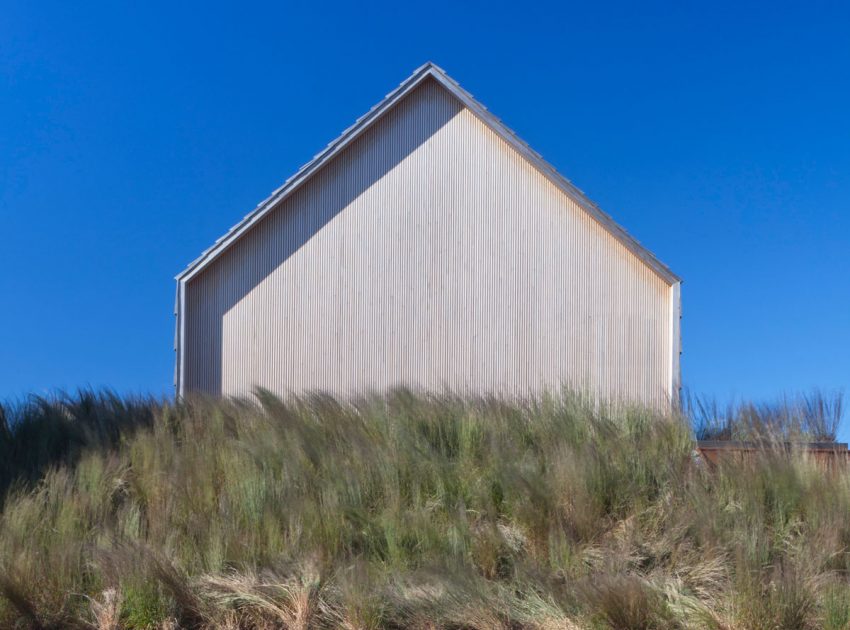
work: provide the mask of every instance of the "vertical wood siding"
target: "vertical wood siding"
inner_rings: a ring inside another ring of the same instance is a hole
[[[660,403],[674,394],[679,361],[671,361],[678,286],[671,287],[432,79],[426,81],[188,284],[185,299],[185,389],[228,395],[247,394],[257,385],[280,393],[320,389],[345,394],[403,384],[419,388],[521,395],[564,385],[588,389],[603,396]]]

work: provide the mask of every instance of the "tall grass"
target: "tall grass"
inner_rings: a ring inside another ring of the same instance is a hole
[[[850,478],[842,465],[824,471],[802,451],[766,450],[760,458],[709,468],[694,458],[691,427],[681,418],[635,407],[601,407],[569,392],[522,403],[397,392],[344,402],[322,395],[282,400],[261,391],[254,402],[198,399],[178,404],[121,401],[107,395],[86,398],[89,433],[72,447],[39,448],[37,438],[21,438],[43,422],[48,442],[79,400],[41,401],[4,428],[4,453],[16,453],[4,473],[8,490],[0,519],[0,627],[71,628],[617,628],[850,628]],[[32,463],[19,453],[24,443],[35,448]]]
[[[784,397],[778,401],[758,404],[747,401],[729,404],[724,407],[719,406],[716,401],[688,395],[684,397],[684,411],[693,423],[698,439],[711,440],[738,440],[766,443],[779,441],[802,442],[834,441],[843,415],[843,397],[841,392],[827,393],[816,391],[812,393]]]
[[[84,453],[90,450],[109,450],[117,447],[121,441],[130,437],[135,430],[151,426],[160,405],[154,399],[141,397],[121,397],[110,391],[79,390],[75,395],[61,394],[51,397],[31,396],[16,403],[0,405],[0,500],[13,483],[28,485],[41,479],[48,469],[62,465],[74,465]]]

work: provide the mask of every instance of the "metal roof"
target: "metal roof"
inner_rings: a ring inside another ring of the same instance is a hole
[[[619,241],[670,285],[680,282],[680,278],[568,180],[561,175],[513,132],[435,64],[428,62],[414,71],[410,76],[333,141],[309,162],[303,166],[280,187],[205,251],[175,278],[185,283],[212,262],[327,163],[362,134],[376,121],[425,80],[432,77],[490,128],[524,157],[539,171],[582,208]]]

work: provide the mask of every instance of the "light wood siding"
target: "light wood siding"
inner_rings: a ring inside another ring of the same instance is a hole
[[[320,389],[345,394],[403,384],[419,388],[521,395],[567,384],[606,396],[653,402],[668,400],[678,377],[678,358],[673,360],[674,289],[436,82],[428,79],[186,285],[184,323],[184,389],[229,395],[247,394],[258,385],[280,393]]]

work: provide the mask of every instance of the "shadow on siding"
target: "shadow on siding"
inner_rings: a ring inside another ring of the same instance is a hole
[[[325,226],[362,194],[436,133],[462,110],[462,105],[434,81],[429,80],[410,94],[371,128],[291,195],[198,277],[194,278],[187,287],[187,366],[186,381],[187,389],[217,395],[222,395],[223,325],[225,314],[311,240]]]

